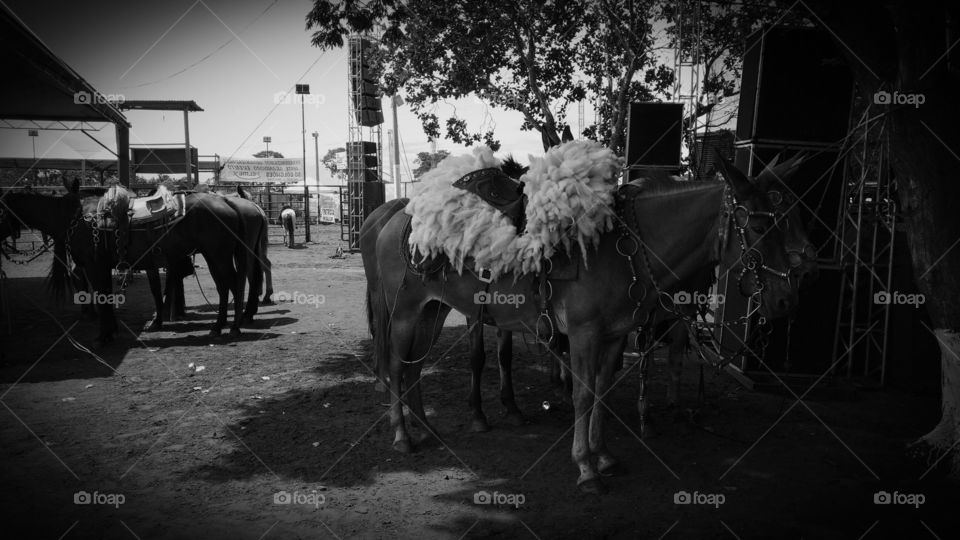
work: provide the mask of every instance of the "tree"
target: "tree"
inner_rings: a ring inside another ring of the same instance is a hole
[[[347,177],[346,170],[340,169],[338,166],[336,156],[339,153],[343,153],[346,151],[345,147],[338,147],[327,150],[320,162],[327,168],[331,175],[341,181],[346,181]]]
[[[414,179],[417,179],[428,171],[436,167],[439,162],[449,156],[449,152],[445,150],[440,150],[435,153],[425,152],[419,152],[414,162],[418,166],[413,172]]]
[[[254,158],[285,158],[280,152],[269,150],[264,150],[259,152],[258,152],[253,155]]]
[[[482,125],[474,131],[455,113],[441,124],[437,111],[438,103],[475,95],[492,107],[519,111],[524,119],[521,129],[539,131],[545,148],[560,143],[560,131],[566,126],[566,109],[570,104],[589,97],[601,106],[611,107],[606,117],[614,119],[608,142],[616,149],[620,149],[628,100],[638,94],[652,96],[665,86],[670,71],[656,67],[647,15],[651,0],[636,2],[629,0],[571,0],[502,2],[491,0],[427,0],[367,2],[346,1],[335,4],[317,0],[307,18],[307,29],[314,29],[313,44],[324,49],[342,46],[344,34],[384,28],[378,64],[384,66],[381,79],[386,95],[403,89],[407,102],[419,117],[425,132],[432,140],[444,136],[465,146],[481,141],[498,150],[499,144],[490,125]],[[643,81],[634,80],[634,73],[645,73]],[[617,86],[604,84],[607,80],[617,79]],[[603,135],[603,130],[593,129],[593,135]]]
[[[890,151],[917,285],[925,298],[934,333],[941,350],[942,413],[938,425],[914,444],[914,449],[931,460],[947,459],[952,477],[960,479],[960,302],[960,249],[956,248],[960,233],[960,220],[956,219],[956,203],[960,198],[960,182],[956,181],[960,135],[956,127],[960,121],[960,106],[956,98],[960,90],[960,74],[956,67],[956,52],[950,51],[960,30],[960,5],[930,0],[890,0],[880,5],[866,0],[835,2],[828,0],[811,0],[809,4],[818,23],[826,26],[838,42],[854,75],[859,92],[873,104],[877,91],[924,97],[921,105],[882,106],[882,112],[888,116]]]

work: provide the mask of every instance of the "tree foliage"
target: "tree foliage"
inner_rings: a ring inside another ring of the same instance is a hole
[[[279,152],[271,150],[264,150],[258,152],[253,155],[254,158],[284,158],[283,154]]]
[[[418,178],[428,171],[436,167],[438,163],[450,155],[448,151],[444,150],[439,150],[435,153],[425,152],[418,152],[417,157],[414,162],[418,167],[412,172],[414,179]]]

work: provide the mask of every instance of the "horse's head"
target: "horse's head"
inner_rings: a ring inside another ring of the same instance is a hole
[[[799,169],[805,158],[805,155],[798,154],[778,166],[776,158],[770,162],[756,178],[754,182],[759,189],[766,193],[776,213],[782,217],[782,226],[786,250],[791,269],[791,277],[799,286],[818,279],[817,250],[809,239],[798,206],[800,199],[789,186],[789,181]]]
[[[503,161],[500,166],[501,171],[512,179],[518,180],[529,170],[529,166],[524,166],[515,160],[512,155],[508,155]]]
[[[728,161],[720,159],[720,169],[729,188],[728,199],[725,203],[730,214],[726,234],[728,247],[725,251],[725,259],[736,253],[736,261],[729,261],[728,270],[739,276],[739,287],[742,294],[760,299],[760,311],[770,318],[785,316],[797,306],[797,286],[790,278],[790,265],[787,254],[781,216],[777,214],[775,206],[766,192]]]

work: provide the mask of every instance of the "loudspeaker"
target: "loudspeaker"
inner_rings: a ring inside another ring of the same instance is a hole
[[[838,153],[834,151],[821,151],[807,153],[807,157],[789,181],[787,186],[800,201],[791,211],[799,212],[811,242],[817,249],[821,259],[832,259],[837,248],[838,219],[843,190],[843,177],[842,162],[838,163]],[[780,154],[780,163],[802,151],[796,148],[789,148],[777,145],[767,145],[751,144],[737,148],[736,153],[735,165],[750,176],[757,176],[769,162]]]
[[[651,166],[656,167],[680,167],[683,114],[683,105],[670,103],[632,103],[629,107],[626,146],[627,167]]]
[[[354,142],[347,142],[346,149],[347,155],[362,154],[370,154],[375,155],[377,152],[377,143],[368,141],[358,141]]]
[[[760,29],[748,37],[743,62],[739,112],[737,123],[737,140],[792,141],[814,143],[834,143],[846,136],[852,91],[852,76],[830,34],[817,28],[773,26]]]
[[[710,132],[698,135],[696,139],[694,157],[695,168],[694,175],[694,180],[711,180],[717,169],[717,160],[721,157],[732,161],[735,155],[734,146],[734,133],[729,130]]]
[[[370,213],[385,202],[385,188],[384,183],[377,181],[371,182],[348,182],[348,189],[350,209],[351,215],[357,215],[353,207],[358,204],[358,198],[362,200],[362,216],[365,220]]]
[[[384,120],[380,96],[381,93],[378,84],[379,68],[371,63],[372,52],[376,50],[376,45],[373,41],[363,38],[359,39],[351,38],[348,43],[350,62],[350,75],[352,103],[356,120],[361,126],[370,127],[381,124]]]

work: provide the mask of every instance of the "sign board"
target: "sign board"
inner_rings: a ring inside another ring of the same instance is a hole
[[[181,147],[139,147],[131,148],[131,158],[133,170],[138,173],[153,174],[161,174],[184,173],[196,169],[198,165],[198,152],[196,147],[190,147],[191,163],[189,168],[185,162],[185,149]]]
[[[221,173],[221,181],[230,182],[276,183],[293,183],[300,182],[303,177],[303,160],[299,158],[265,158],[263,159],[255,159],[233,160],[226,162]]]

